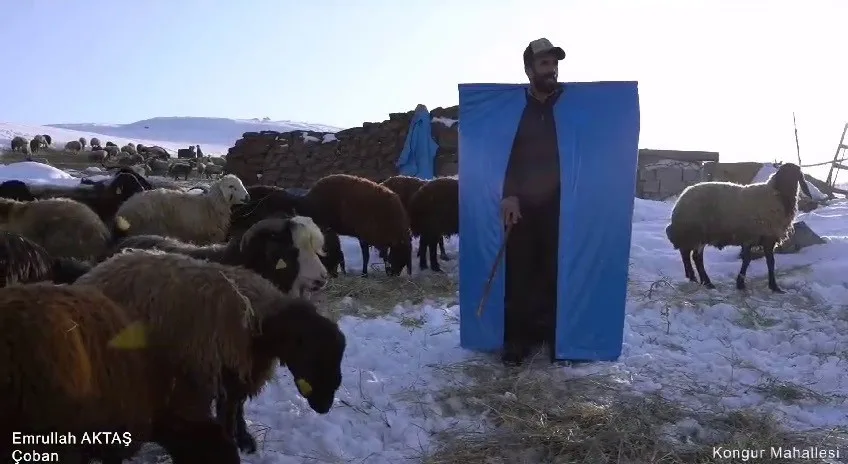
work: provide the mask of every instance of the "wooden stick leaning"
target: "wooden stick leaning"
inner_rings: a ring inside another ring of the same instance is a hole
[[[503,239],[490,272],[479,304],[476,313],[477,317],[481,318],[490,293],[497,270],[504,256],[509,236],[513,226],[512,222],[507,225]]]

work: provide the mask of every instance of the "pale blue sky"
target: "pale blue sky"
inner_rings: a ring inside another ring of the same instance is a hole
[[[760,1],[641,0],[637,1],[501,0],[433,0],[422,2],[388,0],[332,1],[245,0],[241,2],[214,0],[25,0],[4,2],[4,24],[0,33],[7,68],[1,79],[0,120],[23,123],[96,122],[124,123],[157,116],[202,116],[287,119],[347,127],[385,119],[388,113],[411,110],[420,102],[431,108],[457,104],[457,82],[524,82],[520,56],[528,41],[545,35],[569,53],[559,69],[561,80],[639,80],[642,109],[642,147],[719,150],[725,159],[795,161],[791,112],[797,111],[804,162],[831,158],[843,124],[848,120],[848,75],[844,70],[848,0]]]

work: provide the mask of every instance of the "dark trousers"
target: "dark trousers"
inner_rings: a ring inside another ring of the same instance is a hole
[[[560,201],[558,193],[549,200],[537,205],[520,204],[522,218],[513,227],[507,243],[505,261],[505,333],[504,340],[505,344],[537,345],[544,341],[553,343],[556,323],[559,222]]]

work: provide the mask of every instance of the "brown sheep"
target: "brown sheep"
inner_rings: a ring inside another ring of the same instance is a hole
[[[87,145],[87,141],[85,137],[80,137],[78,140],[80,144],[81,148],[81,149],[85,149]]]
[[[115,255],[100,263],[73,285],[93,285],[127,309],[135,317],[147,324],[150,345],[165,351],[156,353],[169,368],[183,373],[192,386],[190,393],[197,403],[208,404],[218,393],[222,380],[227,398],[219,398],[218,411],[231,434],[239,431],[239,446],[246,450],[255,449],[255,443],[244,428],[239,412],[245,399],[258,394],[266,383],[274,377],[277,363],[288,366],[299,392],[317,413],[326,414],[332,407],[336,391],[341,383],[341,362],[346,346],[345,337],[336,323],[320,315],[314,305],[306,300],[286,296],[269,281],[248,269],[204,261],[178,254],[138,250]]]
[[[88,156],[88,160],[91,162],[98,163],[102,164],[107,158],[109,156],[107,151],[102,149],[93,149]]]
[[[77,152],[82,150],[83,146],[80,141],[70,141],[65,144],[65,150],[68,151],[73,151]]]
[[[362,274],[367,275],[369,255],[368,245],[389,249],[386,272],[391,275],[398,275],[405,266],[411,275],[411,237],[409,217],[398,195],[387,188],[367,179],[345,174],[333,174],[318,180],[303,198],[303,204],[307,215],[312,217],[319,226],[326,227],[341,235],[353,236],[361,240],[363,264]]]
[[[413,234],[420,236],[419,247],[419,263],[422,270],[427,268],[427,254],[429,250],[430,268],[435,272],[441,272],[436,250],[439,238],[459,234],[459,196],[458,181],[456,177],[438,177],[430,180],[413,195],[410,201],[409,212]]]
[[[91,138],[90,143],[89,143],[92,149],[101,149],[102,147],[101,142],[99,138],[93,137],[95,138]]]
[[[65,461],[97,459],[106,464],[116,464],[135,453],[144,441],[154,441],[163,445],[176,463],[198,462],[239,463],[236,446],[208,416],[208,412],[188,415],[172,410],[172,405],[182,406],[181,398],[170,396],[176,380],[157,365],[142,347],[143,339],[134,346],[124,343],[128,338],[131,343],[136,326],[125,311],[95,288],[83,286],[58,286],[50,284],[30,284],[0,288],[0,325],[4,328],[0,354],[0,389],[0,432],[9,437],[13,432],[25,433],[68,432],[79,437],[88,432],[110,431],[121,442],[98,445],[35,446],[37,451],[57,453]],[[4,440],[0,447],[5,456],[12,456],[12,440]],[[203,446],[195,446],[198,440],[203,440]]]
[[[381,184],[398,194],[408,213],[409,207],[412,197],[427,181],[411,176],[397,175],[384,180]],[[440,237],[438,243],[440,250],[440,259],[445,261],[450,260],[445,249],[444,238]],[[419,245],[417,254],[420,258],[424,249]],[[385,252],[381,249],[381,257],[385,259]]]
[[[101,257],[111,243],[111,234],[105,224],[91,208],[79,202],[65,198],[51,198],[27,202],[21,202],[9,199],[0,199],[0,229],[22,235],[45,248],[50,255],[57,258],[72,258],[84,261],[93,261]]]

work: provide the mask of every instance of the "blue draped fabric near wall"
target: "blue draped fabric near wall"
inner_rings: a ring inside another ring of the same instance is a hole
[[[435,157],[438,149],[438,145],[433,138],[430,113],[424,105],[419,105],[416,109],[411,120],[404,146],[397,162],[399,174],[416,177],[423,179],[432,179],[435,175]]]
[[[634,203],[640,122],[637,82],[566,83],[565,92],[554,107],[560,154],[561,176],[560,236],[558,260],[556,355],[558,359],[597,361],[617,359],[621,354],[626,297],[633,207]],[[503,346],[504,304],[504,262],[498,267],[482,317],[477,317],[476,313],[488,276],[504,237],[499,208],[506,168],[516,130],[526,102],[526,85],[506,84],[461,84],[459,88],[460,270],[461,346],[471,350],[494,351]]]

